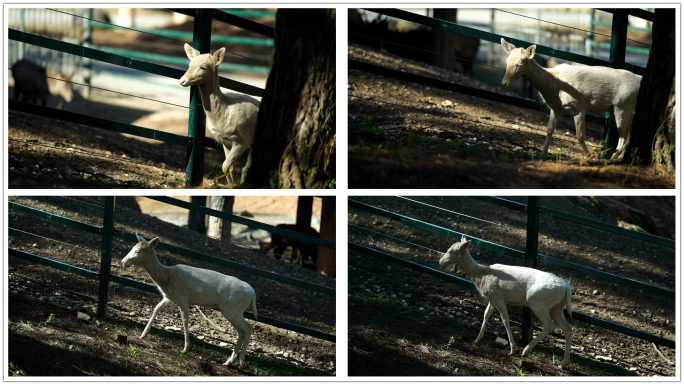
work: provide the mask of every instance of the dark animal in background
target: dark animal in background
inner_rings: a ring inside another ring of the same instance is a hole
[[[458,38],[456,46],[454,48],[454,53],[457,58],[457,61],[462,68],[456,68],[456,72],[462,72],[465,76],[474,77],[474,61],[480,46],[480,39],[462,34],[457,34]]]
[[[315,271],[317,262],[317,257],[318,245],[301,240],[274,233],[273,232],[270,243],[260,243],[260,248],[265,253],[269,253],[272,249],[276,259],[280,260],[283,253],[287,247],[291,247],[292,251],[292,258],[298,260],[300,265],[305,268],[310,269]],[[311,227],[298,226],[294,224],[280,224],[276,227],[297,232],[310,236],[319,237],[319,233]]]
[[[72,85],[70,81],[77,68],[75,68],[69,76],[60,74],[55,68],[50,68],[46,69],[39,65],[23,58],[12,66],[12,75],[14,79],[14,99],[24,102],[29,102],[35,104],[40,100],[43,106],[45,106],[50,95],[61,97],[67,102],[71,101],[73,97]]]

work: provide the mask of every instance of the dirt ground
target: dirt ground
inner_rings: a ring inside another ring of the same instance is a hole
[[[489,333],[481,343],[474,345],[487,302],[474,292],[400,266],[382,261],[357,251],[350,251],[349,361],[350,375],[371,376],[380,375],[403,376],[408,375],[563,376],[608,375],[675,376],[675,369],[661,358],[650,343],[578,321],[570,321],[573,327],[571,368],[567,370],[559,370],[565,338],[558,328],[520,366],[508,355],[509,349],[496,347],[495,340],[498,335],[508,340],[497,311],[490,319]],[[540,219],[539,253],[675,291],[675,253],[673,249],[613,234],[542,215]],[[539,262],[539,268],[563,277],[573,288],[572,310],[669,339],[675,339],[675,300],[618,285]],[[466,197],[410,197],[433,206],[429,207],[396,197],[351,197],[356,200],[512,248],[524,250],[526,215]],[[438,259],[455,240],[411,227],[358,209],[349,208],[349,240],[439,270]],[[627,207],[635,207],[653,219],[658,236],[674,239],[674,198],[620,197],[581,198],[575,197],[542,197],[541,205],[576,215],[629,228],[634,222]],[[495,264],[522,265],[522,260],[510,257],[472,245],[469,250],[476,261],[484,265]],[[513,325],[520,327],[522,319],[522,306],[508,306]],[[671,361],[675,361],[675,349],[659,346],[659,350]],[[525,197],[506,197],[510,200],[525,203]],[[541,330],[541,323],[536,321],[536,329]],[[600,360],[602,367],[592,365]],[[449,209],[451,213],[434,207]]]
[[[586,124],[586,143],[594,157],[584,159],[577,143],[573,119],[561,118],[548,153],[554,155],[550,161],[540,161],[549,115],[508,105],[356,71],[350,69],[348,78],[349,184],[351,188],[675,188],[675,177],[658,168],[633,164],[622,165],[597,159],[603,137],[603,127],[595,124]],[[516,97],[522,97],[501,87],[492,87],[462,75],[355,44],[349,44],[348,58]]]
[[[179,256],[166,251],[156,251],[158,257],[164,265],[186,264],[211,269],[234,276],[252,285],[257,293],[258,314],[329,333],[335,334],[335,298],[246,273]],[[271,258],[257,251],[218,241],[120,206],[116,213],[115,229],[138,233],[148,238],[161,235],[161,241],[191,249],[199,249],[209,255],[335,289],[335,279]],[[94,271],[100,270],[99,259],[100,236],[83,233],[72,228],[44,221],[16,211],[9,211],[9,246],[18,249]],[[13,257],[9,257],[9,289],[63,305],[68,305],[78,309],[95,310],[97,301],[97,281],[84,278]],[[247,354],[275,360],[284,361],[301,368],[311,368],[331,373],[335,371],[335,344],[253,321],[255,329]],[[103,198],[95,197],[9,197],[15,202],[95,225],[102,225]],[[145,324],[161,296],[113,283],[109,286],[109,316]],[[224,334],[208,327],[194,308],[190,316],[190,334],[216,346],[225,341],[232,346],[238,335],[218,311],[206,309],[207,316],[229,332]],[[120,261],[135,244],[115,238],[111,269],[114,274],[150,284],[154,284],[142,267],[122,267]],[[182,326],[176,305],[161,311],[155,321],[154,327]],[[26,233],[39,234],[43,239]],[[217,369],[223,369],[219,362]]]

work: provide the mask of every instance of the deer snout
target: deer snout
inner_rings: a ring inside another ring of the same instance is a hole
[[[179,82],[181,86],[187,87],[188,85],[189,87],[189,81],[186,77],[182,77]]]

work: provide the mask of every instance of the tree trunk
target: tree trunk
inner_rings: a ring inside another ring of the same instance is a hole
[[[450,71],[456,71],[456,59],[453,57],[458,40],[458,34],[437,28],[433,28],[431,32],[431,38],[430,47],[432,52],[431,57],[431,64]],[[439,9],[435,8],[433,11],[433,18],[456,23],[457,17],[457,9]]]
[[[653,40],[645,73],[642,80],[639,92],[636,110],[632,124],[631,132],[625,152],[625,161],[639,163],[661,165],[667,166],[667,172],[673,172],[675,168],[675,115],[676,111],[675,90],[675,8],[658,8],[655,12],[653,26]]]
[[[319,238],[331,241],[336,241],[336,232],[335,228],[336,214],[336,206],[335,202],[323,199],[322,204],[321,222]],[[336,250],[319,245],[316,270],[320,273],[332,277],[336,277]]]
[[[220,239],[225,242],[229,243],[231,240],[230,234],[231,224],[230,220],[224,220],[213,216],[209,216],[207,232],[208,236],[216,239]],[[232,213],[234,198],[233,196],[209,196],[209,208],[223,212]]]
[[[335,178],[335,110],[336,106],[335,91],[335,40],[336,34],[335,9],[277,9],[273,58],[257,121],[256,136],[244,170],[243,185],[249,188],[323,188],[332,186]]]
[[[188,224],[188,229],[194,231],[199,232],[203,234],[206,233],[205,220],[205,214],[194,211],[189,211]],[[202,206],[202,207],[206,207],[206,196],[191,196],[191,203]]]

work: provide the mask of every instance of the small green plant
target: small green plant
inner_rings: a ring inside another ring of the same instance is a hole
[[[525,376],[525,373],[523,373],[522,368],[520,371],[519,369],[518,376],[522,377]]]
[[[209,162],[209,166],[210,170],[207,176],[208,179],[212,179],[222,174],[221,170],[218,165],[218,164],[211,162]]]
[[[147,175],[143,175],[142,188],[149,189],[150,187],[150,180],[148,176]]]
[[[179,177],[174,180],[174,181],[170,183],[171,186],[175,188],[178,187],[184,183],[184,180],[181,178]]]
[[[336,180],[334,179],[333,179],[328,183],[327,188],[330,189],[335,189],[336,184]]]
[[[181,361],[187,358],[187,355],[181,352],[178,352],[180,353],[176,356],[176,360],[180,362]]]
[[[131,344],[129,344],[129,346],[127,350],[129,356],[132,357],[138,356],[140,354],[137,350],[136,347]]]
[[[55,313],[50,313],[49,317],[48,318],[45,322],[45,326],[46,325],[52,321],[55,315],[53,314]]]
[[[455,338],[452,336],[451,336],[449,341],[447,345],[447,349],[448,348],[455,342]]]

